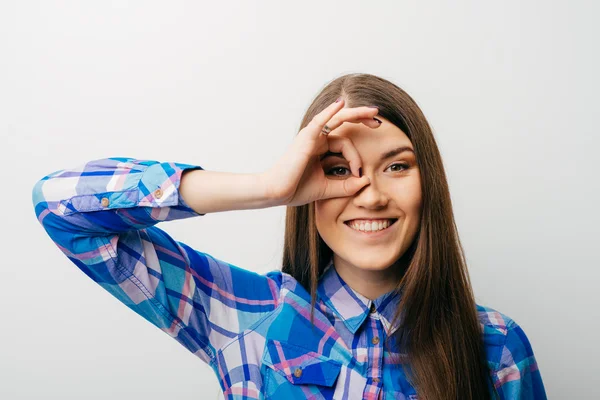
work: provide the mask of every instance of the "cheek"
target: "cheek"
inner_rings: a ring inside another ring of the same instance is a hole
[[[411,204],[414,209],[420,214],[422,206],[422,192],[421,187],[420,180],[417,179],[414,183],[411,188]]]
[[[395,203],[397,207],[405,213],[413,213],[419,210],[422,203],[422,199],[420,190],[414,190],[408,187],[404,187],[399,190],[395,190],[392,195]]]
[[[315,221],[317,228],[320,232],[327,229],[333,224],[337,223],[337,218],[341,213],[343,209],[343,202],[340,202],[339,199],[328,199],[326,200],[320,200],[315,203]]]
[[[417,178],[404,181],[402,184],[394,186],[391,193],[398,207],[407,213],[419,213],[421,208],[422,200],[422,195],[420,181],[417,176]]]

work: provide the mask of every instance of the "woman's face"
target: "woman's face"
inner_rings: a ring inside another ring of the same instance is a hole
[[[362,173],[370,177],[370,183],[353,196],[322,200],[315,202],[315,213],[317,229],[323,240],[333,251],[336,268],[355,269],[366,271],[384,271],[395,263],[411,245],[419,228],[422,201],[421,192],[420,173],[417,166],[412,144],[404,132],[384,118],[377,116],[383,122],[379,128],[373,129],[361,124],[345,123],[330,134],[350,138],[357,150],[362,160]],[[351,174],[348,162],[340,155],[329,155],[322,159],[321,163],[327,177],[331,179],[347,179]],[[408,150],[400,151],[403,147]]]

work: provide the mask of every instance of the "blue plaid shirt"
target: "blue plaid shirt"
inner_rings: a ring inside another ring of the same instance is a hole
[[[277,270],[264,275],[245,270],[187,246],[156,226],[158,222],[200,216],[179,197],[180,178],[184,170],[202,168],[194,165],[123,158],[109,158],[92,161],[74,169],[57,171],[42,178],[33,189],[33,202],[37,218],[58,248],[82,271],[128,307],[175,339],[192,353],[213,367],[226,399],[418,399],[415,390],[407,380],[401,364],[408,363],[405,354],[389,352],[383,342],[397,327],[390,324],[401,295],[391,292],[372,301],[355,292],[344,282],[330,263],[319,282],[314,324],[310,323],[310,294],[292,277]],[[502,399],[546,399],[543,383],[530,343],[521,327],[507,316],[490,308],[478,305],[477,309],[492,380]]]

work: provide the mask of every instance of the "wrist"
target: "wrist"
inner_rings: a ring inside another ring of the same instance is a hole
[[[273,180],[268,172],[257,173],[255,176],[258,188],[261,193],[261,197],[264,198],[266,208],[267,207],[271,207],[285,205],[286,203],[283,196],[278,193],[277,192],[272,184]]]

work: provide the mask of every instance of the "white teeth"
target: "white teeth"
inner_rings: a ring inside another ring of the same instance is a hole
[[[371,221],[363,222],[365,221],[356,222],[358,221],[353,221],[348,225],[352,228],[359,231],[368,232],[377,231],[385,229],[391,225],[390,220]]]

